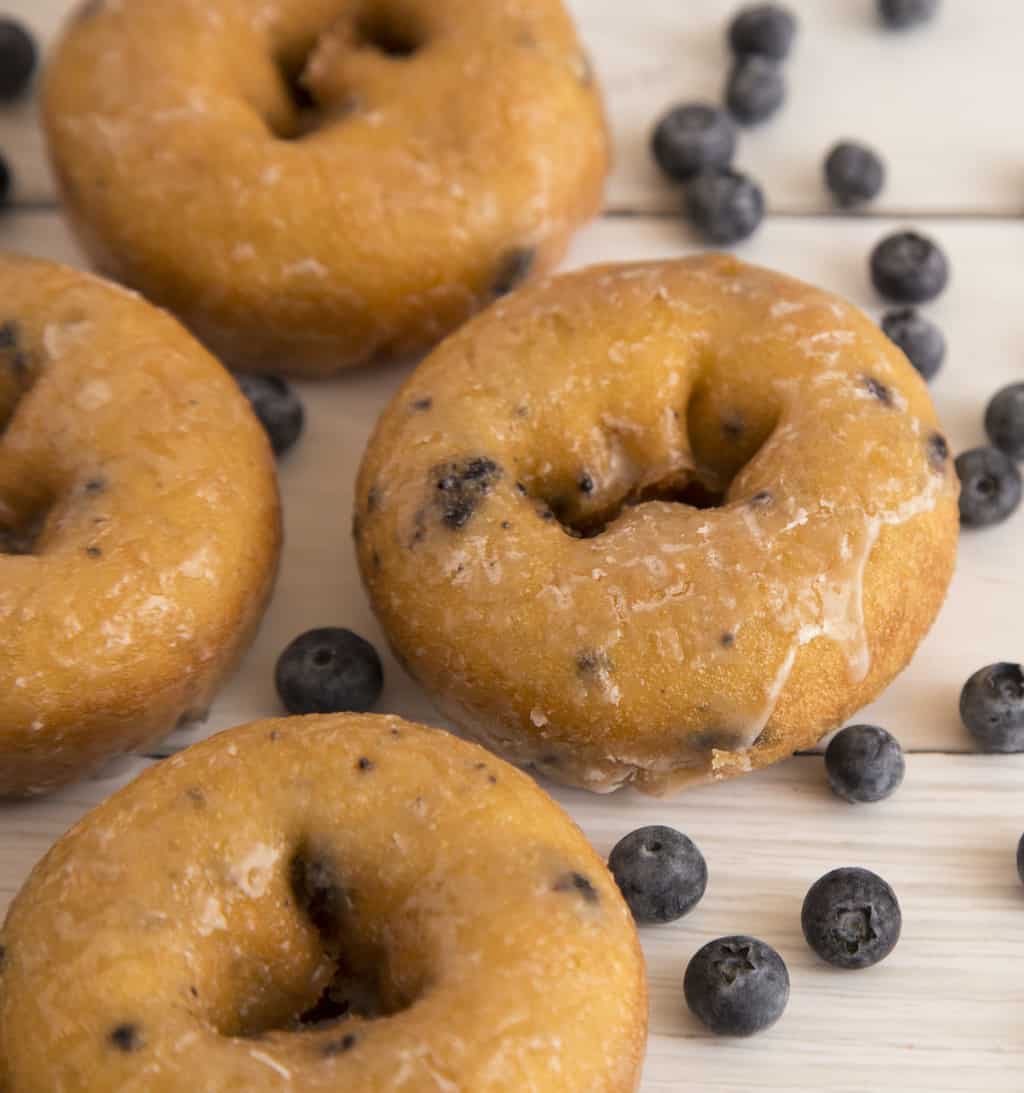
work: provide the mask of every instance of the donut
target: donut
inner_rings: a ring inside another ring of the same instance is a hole
[[[50,851],[15,898],[0,935],[0,1088],[85,1093],[127,1089],[158,1093],[292,1090],[373,1093],[470,1090],[474,1093],[624,1093],[637,1087],[646,1029],[645,973],[632,919],[614,882],[581,833],[531,779],[473,744],[390,716],[320,715],[259,722],[218,735],[160,763],[94,810]]]
[[[271,591],[280,547],[279,507],[274,466],[267,438],[234,380],[172,318],[117,286],[46,261],[0,257],[0,636],[0,797],[41,794],[83,775],[112,756],[143,746],[206,711],[215,690],[247,647]]]
[[[942,604],[953,569],[958,531],[956,478],[926,388],[901,352],[858,309],[826,292],[728,257],[714,255],[675,261],[598,267],[538,283],[497,304],[446,341],[419,366],[386,409],[364,455],[356,495],[355,526],[359,563],[373,605],[397,655],[450,719],[502,755],[565,783],[604,792],[627,782],[655,794],[759,767],[811,744],[877,695],[907,663]]]
[[[318,377],[375,358],[424,350],[491,300],[557,263],[574,229],[599,209],[609,153],[600,91],[561,0],[122,0],[90,0],[69,24],[51,64],[43,98],[46,131],[60,189],[80,241],[99,269],[166,305],[231,365]]]

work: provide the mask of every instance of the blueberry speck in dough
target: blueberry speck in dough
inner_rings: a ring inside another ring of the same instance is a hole
[[[357,1039],[355,1035],[351,1034],[347,1034],[339,1039],[329,1041],[323,1046],[322,1051],[325,1056],[329,1057],[347,1053],[356,1045]]]
[[[842,730],[832,739],[825,753],[825,765],[830,785],[836,794],[850,803],[870,803],[880,801],[892,794],[902,782],[905,774],[905,762],[902,749],[898,741],[884,729],[870,725],[853,725]]]
[[[453,530],[459,530],[467,524],[484,498],[502,475],[501,468],[493,461],[487,458],[478,457],[459,462],[448,463],[434,469],[434,475],[443,524]]]
[[[583,898],[584,902],[594,904],[599,903],[599,894],[589,879],[579,872],[572,872],[561,877],[554,883],[554,891],[559,892],[576,892]]]
[[[304,408],[291,386],[279,376],[238,374],[236,380],[268,434],[275,455],[280,456],[292,448],[303,431],[305,419]]]
[[[728,79],[725,95],[726,104],[731,115],[743,124],[756,124],[767,120],[779,110],[785,99],[786,89],[784,76],[780,64],[762,56],[752,56],[737,61]]]
[[[347,712],[366,712],[377,702],[383,686],[383,670],[379,656],[371,644],[349,630],[340,628],[321,628],[312,630],[295,639],[284,651],[277,662],[275,680],[278,693],[285,708],[292,714]]]
[[[883,960],[897,944],[901,930],[901,911],[894,891],[881,877],[864,868],[839,868],[823,876],[808,891],[802,907],[801,924],[805,938],[812,951],[832,966],[850,970],[867,968]]]
[[[985,667],[971,675],[962,689],[959,706],[962,721],[982,751],[992,753],[1016,753],[1024,751],[1024,671],[1018,663],[999,662]]]
[[[838,205],[845,208],[851,208],[865,204],[876,198],[883,188],[885,180],[885,170],[882,160],[874,150],[863,144],[852,141],[841,141],[834,145],[827,155],[824,165],[824,175],[826,184]]]
[[[729,45],[736,56],[760,55],[778,61],[788,57],[797,32],[797,20],[790,11],[779,5],[768,3],[746,6],[731,21],[728,33]]]
[[[1024,460],[1024,383],[1016,383],[1003,388],[992,398],[987,407],[985,415],[985,427],[991,444],[1015,460]]]
[[[696,229],[710,242],[722,245],[735,244],[750,236],[759,226],[764,216],[764,197],[760,186],[747,176],[729,168],[705,169],[689,183],[686,193],[686,209],[690,220]]]
[[[949,448],[948,443],[943,435],[938,433],[932,433],[926,441],[929,464],[935,473],[944,473],[949,456]]]
[[[122,1023],[113,1028],[109,1035],[110,1043],[117,1049],[125,1053],[130,1053],[140,1050],[143,1045],[143,1039],[140,1030],[136,1025],[129,1023]]]
[[[22,95],[28,87],[37,64],[37,48],[31,34],[18,22],[10,18],[0,18],[0,101],[10,102]]]
[[[870,257],[870,274],[875,288],[884,297],[897,303],[916,304],[933,300],[945,290],[949,277],[949,266],[945,254],[932,239],[911,231],[903,231],[889,235],[876,245]]]
[[[991,526],[1006,520],[1020,505],[1022,490],[1021,474],[1013,460],[998,448],[982,447],[969,450],[957,456],[955,463],[961,486],[959,504],[961,525],[974,528]]]
[[[652,151],[657,164],[669,178],[680,181],[687,181],[706,168],[727,167],[732,161],[736,145],[736,128],[728,113],[716,106],[699,102],[676,105],[664,115],[656,126],[652,140]]]
[[[911,364],[926,381],[932,379],[939,371],[946,355],[946,345],[944,336],[938,326],[913,307],[888,311],[883,317],[881,323],[882,330],[893,343],[904,352]]]
[[[708,876],[706,862],[699,849],[685,834],[666,826],[652,825],[633,831],[618,842],[609,856],[609,868],[637,923],[671,923],[686,914],[695,907],[705,893]]]
[[[890,29],[907,29],[930,22],[938,12],[940,0],[877,0],[878,14],[883,24]]]
[[[863,381],[864,385],[870,394],[878,401],[886,406],[892,406],[893,402],[893,398],[892,391],[882,382],[871,376],[864,376]]]
[[[788,1001],[790,988],[788,970],[780,955],[770,946],[755,938],[739,935],[720,938],[705,945],[690,960],[684,976],[684,995],[689,1008],[711,1031],[719,1035],[750,1036],[771,1026],[781,1017]]]

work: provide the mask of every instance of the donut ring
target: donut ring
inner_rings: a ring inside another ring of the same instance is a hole
[[[271,590],[281,542],[275,470],[266,437],[233,379],[174,320],[124,290],[63,266],[5,256],[0,259],[0,681],[0,796],[42,793],[72,780],[112,756],[151,742],[207,708],[213,693],[249,643]]]
[[[356,522],[359,564],[375,610],[399,656],[449,717],[500,753],[570,784],[606,791],[628,781],[653,794],[762,766],[812,743],[878,694],[908,661],[944,601],[958,538],[957,483],[925,386],[904,357],[864,314],[830,294],[723,256],[673,262],[601,267],[547,281],[496,305],[434,351],[397,394],[372,437],[358,479]]]
[[[98,267],[173,310],[223,358],[234,364],[320,377],[375,357],[422,350],[528,275],[555,266],[576,227],[598,211],[609,154],[599,88],[560,0],[266,0],[92,0],[69,26],[50,67],[43,104],[52,160],[79,239]]]
[[[16,896],[0,936],[6,956],[0,978],[0,1087],[85,1093],[135,1089],[164,1093],[192,1089],[200,1072],[204,1091],[376,1091],[471,1090],[475,1093],[624,1093],[637,1087],[646,1028],[644,969],[632,919],[609,873],[568,817],[527,777],[471,744],[391,717],[334,715],[260,722],[221,734],[161,763],[93,811],[53,848]]]

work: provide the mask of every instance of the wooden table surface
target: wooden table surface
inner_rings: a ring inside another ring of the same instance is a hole
[[[958,689],[973,670],[996,659],[1021,659],[1024,577],[1015,552],[1024,530],[1024,512],[997,529],[963,535],[957,576],[942,616],[909,669],[860,718],[888,726],[910,751],[904,788],[881,805],[851,808],[828,793],[820,756],[808,754],[742,780],[658,802],[627,791],[606,798],[554,791],[602,853],[634,826],[659,821],[687,831],[704,850],[712,876],[704,902],[681,923],[642,931],[651,978],[651,1033],[643,1090],[934,1091],[1021,1090],[1024,1038],[1018,1008],[1024,1001],[1024,890],[1015,875],[1014,849],[1024,825],[1024,758],[975,755],[957,716]],[[1024,374],[1024,222],[1024,143],[1019,120],[1024,7],[1018,0],[946,1],[940,21],[919,32],[888,36],[875,26],[873,0],[789,0],[801,18],[801,38],[788,68],[791,100],[776,121],[743,136],[738,160],[765,184],[771,215],[741,256],[823,284],[878,315],[865,267],[871,245],[893,227],[912,224],[940,239],[952,260],[952,286],[930,311],[948,334],[950,356],[932,391],[955,451],[982,442],[982,408],[994,390]],[[394,365],[300,388],[310,416],[306,439],[281,467],[288,539],[278,591],[257,642],[205,725],[176,733],[155,754],[165,754],[217,729],[277,711],[271,672],[278,653],[295,634],[316,625],[348,625],[385,647],[358,583],[348,532],[352,474],[375,417],[408,369]],[[727,65],[722,29],[734,4],[720,0],[572,0],[607,93],[618,155],[604,216],[578,236],[566,267],[608,260],[685,254],[700,245],[676,213],[680,195],[653,170],[646,149],[651,123],[677,99],[718,95]],[[793,998],[776,1028],[750,1041],[715,1040],[689,1015],[682,1001],[681,978],[688,958],[706,940],[732,931],[758,935],[778,947],[791,969]],[[837,973],[812,958],[800,935],[799,908],[806,889],[822,872],[840,865],[869,866],[891,881],[904,905],[904,939],[886,963],[864,973]],[[0,247],[83,264],[59,214],[31,101],[0,113],[0,146],[17,175],[15,209],[0,218]],[[0,913],[36,860],[69,824],[152,759],[122,759],[99,777],[40,802],[0,807]],[[820,161],[831,142],[843,136],[864,138],[883,152],[890,170],[888,189],[869,214],[836,216],[820,183]],[[389,659],[380,709],[443,725],[423,696]],[[9,0],[5,7],[49,41],[70,6],[66,0]]]

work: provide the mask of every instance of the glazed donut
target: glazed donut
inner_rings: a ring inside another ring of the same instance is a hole
[[[560,0],[210,0],[90,0],[70,24],[51,64],[45,91],[45,120],[59,185],[82,244],[102,271],[125,281],[172,310],[231,364],[319,377],[371,358],[423,349],[530,274],[555,266],[576,226],[598,211],[608,163],[608,144],[598,86]]]
[[[205,711],[216,688],[247,646],[271,591],[280,545],[279,508],[273,461],[265,435],[233,379],[174,320],[125,290],[73,270],[35,260],[0,257],[0,711],[0,796],[38,794],[72,780],[112,756],[142,746]]]
[[[78,1093],[138,1090],[147,1093],[297,1091],[533,1093],[624,1093],[637,1087],[646,1029],[644,966],[631,916],[607,870],[570,819],[527,777],[470,743],[388,716],[330,715],[259,722],[218,735],[156,766],[87,816],[51,850],[16,897],[0,936],[6,956],[0,978],[0,1088]]]
[[[727,257],[711,256],[673,262],[601,267],[547,281],[496,305],[438,348],[413,374],[384,414],[364,456],[356,494],[358,558],[375,610],[398,655],[451,719],[505,756],[572,785],[606,791],[628,781],[654,794],[759,767],[812,743],[874,697],[905,666],[941,606],[953,568],[958,531],[956,479],[925,386],[902,355],[866,316],[832,295]]]

